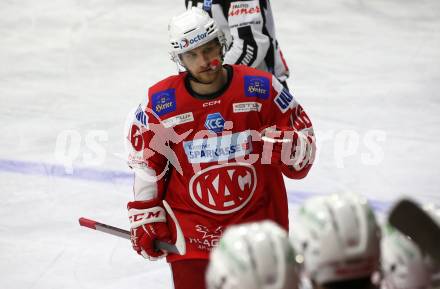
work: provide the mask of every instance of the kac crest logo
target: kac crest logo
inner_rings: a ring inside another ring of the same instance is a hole
[[[224,127],[225,120],[224,119],[220,113],[214,113],[208,115],[205,122],[205,126],[207,129],[216,133],[219,133],[223,131]]]
[[[190,196],[194,203],[201,208],[211,213],[224,215],[236,212],[240,210],[244,207],[251,201],[257,185],[257,176],[254,166],[244,163],[226,163],[226,164],[210,166],[200,171],[191,178],[189,185],[189,190]],[[213,181],[217,179],[221,181]]]

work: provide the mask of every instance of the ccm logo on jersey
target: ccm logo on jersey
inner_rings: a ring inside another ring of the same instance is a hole
[[[276,96],[274,100],[277,105],[279,108],[283,113],[287,111],[288,109],[293,107],[297,105],[297,104],[294,98],[289,92],[289,91],[284,88],[283,88],[281,92]]]
[[[161,91],[153,94],[152,97],[152,110],[159,116],[161,116],[165,114],[176,110],[176,104],[175,89],[169,89],[167,90]]]
[[[208,115],[205,122],[205,126],[207,129],[216,133],[219,133],[223,131],[224,127],[225,120],[224,119],[220,113],[214,113]]]
[[[248,204],[252,197],[255,191],[257,183],[257,178],[255,168],[251,165],[244,163],[226,163],[226,164],[211,166],[199,172],[191,178],[189,185],[189,190],[191,198],[197,206],[209,212],[216,214],[229,214],[238,211]]]
[[[201,106],[206,107],[213,106],[221,103],[221,100],[212,100],[214,101],[210,101],[203,103],[203,105]]]
[[[246,76],[244,77],[245,83],[245,96],[252,97],[256,97],[264,100],[268,98],[270,90],[269,91],[270,85],[269,79],[265,78],[266,77],[252,76]]]

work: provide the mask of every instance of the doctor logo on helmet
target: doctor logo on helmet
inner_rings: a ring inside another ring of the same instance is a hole
[[[199,34],[192,38],[188,40],[187,38],[183,38],[180,42],[180,49],[188,47],[191,44],[195,44],[199,42],[200,40],[204,39],[207,35],[206,31],[205,33]]]
[[[220,165],[212,166],[199,172],[192,177],[189,184],[189,190],[191,198],[197,206],[209,212],[217,214],[227,214],[235,212],[241,209],[248,204],[252,197],[256,188],[257,177],[256,172],[253,166],[245,163],[228,163]]]
[[[185,48],[189,46],[189,42],[188,39],[185,38],[181,40],[180,45],[181,48]]]

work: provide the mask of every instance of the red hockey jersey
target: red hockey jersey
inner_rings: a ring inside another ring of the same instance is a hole
[[[188,253],[184,256],[168,255],[169,262],[186,258],[208,258],[210,250],[216,245],[224,230],[228,225],[267,219],[272,219],[287,230],[288,226],[288,212],[286,191],[280,167],[263,163],[260,157],[262,149],[259,133],[262,127],[274,125],[294,127],[309,135],[313,134],[312,124],[306,114],[290,92],[285,89],[272,74],[241,65],[232,65],[229,69],[232,77],[220,95],[210,99],[196,97],[190,93],[185,83],[186,72],[164,79],[149,89],[148,98],[137,110],[130,128],[129,139],[132,146],[128,164],[132,167],[153,169],[158,177],[154,185],[159,197],[166,199],[174,211],[185,237]],[[312,164],[307,165],[289,177],[303,178],[308,172]]]

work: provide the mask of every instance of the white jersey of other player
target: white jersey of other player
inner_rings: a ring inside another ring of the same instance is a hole
[[[278,43],[275,32],[275,27],[273,15],[269,0],[249,0],[245,1],[225,0],[185,0],[187,8],[194,6],[200,7],[206,11],[212,16],[224,33],[229,45],[224,60],[224,64],[243,64],[252,67],[270,72],[283,82],[289,77],[289,70]]]

